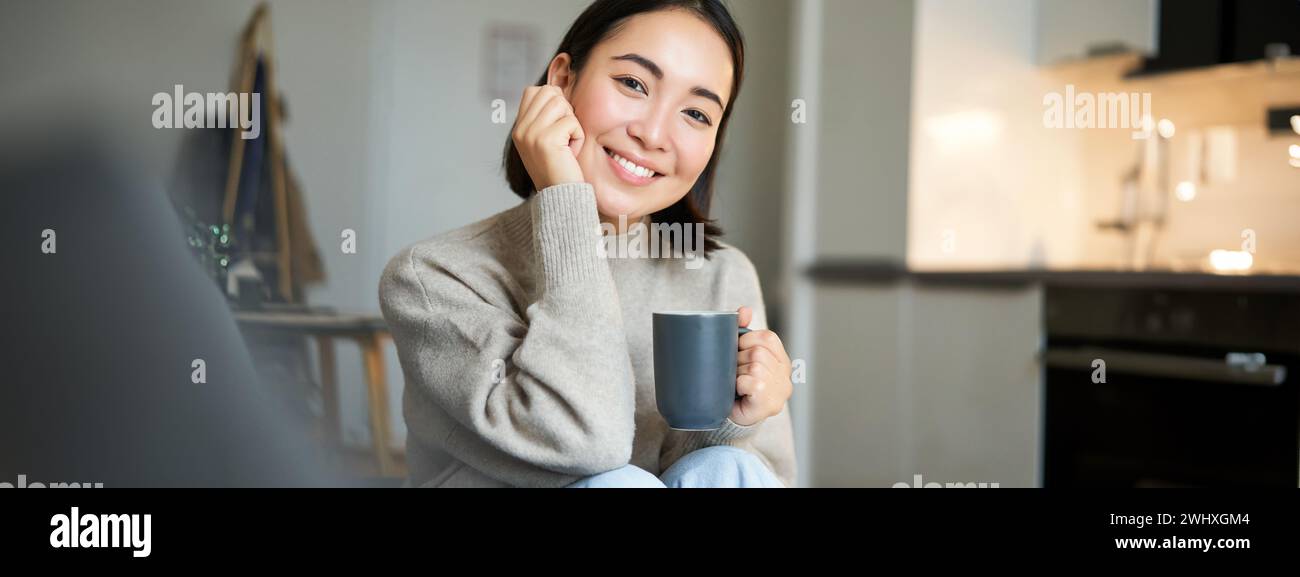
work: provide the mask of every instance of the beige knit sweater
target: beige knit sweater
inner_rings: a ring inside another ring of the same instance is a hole
[[[495,486],[556,487],[630,463],[657,475],[690,450],[712,445],[729,444],[754,452],[789,487],[795,486],[795,459],[789,410],[747,428],[730,422],[715,432],[684,432],[670,429],[655,407],[652,344],[652,312],[667,310],[735,310],[743,304],[755,309],[750,328],[766,328],[766,317],[757,277],[750,261],[737,249],[724,245],[703,262],[686,263],[682,258],[626,258],[617,253],[599,254],[599,221],[592,185],[580,183],[548,187],[519,205],[477,223],[412,245],[390,259],[379,286],[381,309],[392,330],[405,376],[403,407],[408,431],[407,450],[411,484],[432,487]]]

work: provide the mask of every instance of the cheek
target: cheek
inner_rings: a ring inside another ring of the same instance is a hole
[[[678,140],[678,147],[677,162],[678,170],[675,176],[692,184],[696,181],[708,163],[714,150],[714,135],[689,135]]]
[[[597,137],[626,124],[634,112],[624,103],[620,103],[617,94],[610,94],[608,90],[590,89],[575,95],[572,101],[575,116],[582,126],[587,140],[584,146],[599,149],[594,141]]]

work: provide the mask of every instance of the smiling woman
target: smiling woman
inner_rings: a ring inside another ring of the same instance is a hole
[[[381,280],[379,301],[393,332],[405,375],[404,412],[408,428],[408,460],[412,484],[423,486],[676,487],[709,486],[770,487],[794,485],[795,460],[787,402],[792,393],[790,360],[778,336],[767,328],[762,295],[753,266],[742,252],[717,240],[721,232],[707,216],[724,132],[744,74],[743,39],[727,9],[717,0],[597,0],[576,19],[537,85],[525,88],[504,158],[507,181],[526,202],[485,220],[410,246],[390,261]],[[751,328],[738,342],[734,406],[721,426],[712,430],[673,430],[656,409],[651,330],[652,312],[667,310],[739,311],[738,325]],[[668,251],[606,252],[602,234],[622,235],[647,222],[704,229],[704,258],[673,267],[673,257],[685,257],[680,235],[664,238]]]
[[[649,215],[654,222],[705,223],[707,252],[718,247],[711,238],[722,233],[707,217],[713,193],[713,182],[727,124],[744,76],[744,45],[742,35],[724,6],[717,2],[686,0],[655,2],[618,1],[593,3],[575,22],[536,86],[558,88],[588,138],[570,140],[582,175],[594,186],[602,219],[610,223],[625,214],[631,222]],[[524,198],[554,182],[535,183],[514,137],[506,143],[504,169],[511,189]],[[520,118],[524,117],[525,101],[520,102]]]

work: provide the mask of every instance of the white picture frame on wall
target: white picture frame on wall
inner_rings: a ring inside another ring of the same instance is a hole
[[[490,100],[501,99],[510,103],[517,103],[524,87],[532,84],[540,70],[537,54],[537,44],[538,32],[534,26],[521,24],[493,23],[486,28],[484,39],[485,47],[483,64],[484,96]]]

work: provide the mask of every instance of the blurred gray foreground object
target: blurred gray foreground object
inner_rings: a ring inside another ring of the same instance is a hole
[[[38,132],[7,129],[0,136],[0,252],[0,423],[0,483],[101,483],[106,487],[149,486],[331,486],[340,484],[328,471],[300,413],[259,385],[249,355],[223,297],[189,253],[181,223],[162,190],[119,156],[126,147],[117,136],[70,123],[68,131],[45,125]],[[191,382],[196,358],[205,364],[206,383]],[[46,229],[54,231],[54,254],[43,253]]]

